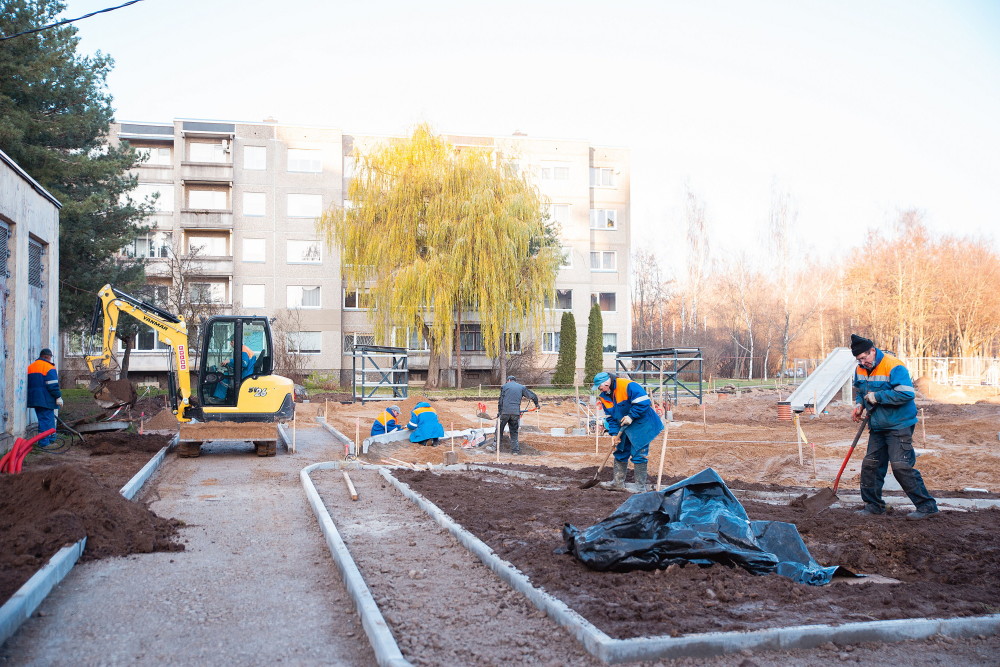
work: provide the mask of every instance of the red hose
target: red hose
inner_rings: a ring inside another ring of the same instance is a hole
[[[27,455],[38,441],[55,433],[57,429],[53,428],[45,431],[28,440],[17,438],[14,443],[10,451],[0,459],[0,473],[4,472],[9,473],[20,473],[22,470],[23,462]]]

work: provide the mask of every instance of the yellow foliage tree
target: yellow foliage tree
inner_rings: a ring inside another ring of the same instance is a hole
[[[557,229],[548,222],[543,201],[536,188],[514,172],[505,158],[487,150],[464,147],[458,150],[423,124],[408,139],[389,142],[355,156],[356,170],[347,191],[351,207],[330,209],[316,222],[328,245],[339,248],[349,289],[368,289],[376,340],[390,340],[393,327],[418,328],[431,346],[427,387],[439,387],[440,357],[450,349],[462,312],[471,312],[479,319],[486,351],[491,357],[499,354],[503,332],[522,327],[540,312],[546,294],[551,294],[561,260]]]

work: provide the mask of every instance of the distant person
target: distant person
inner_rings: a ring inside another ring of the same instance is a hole
[[[397,421],[400,414],[400,410],[398,406],[392,405],[387,408],[380,414],[376,418],[372,425],[370,435],[372,436],[390,433],[403,428]]]
[[[34,408],[38,424],[38,432],[41,433],[56,427],[55,410],[62,408],[64,402],[61,396],[57,371],[52,361],[52,351],[48,348],[43,348],[39,354],[39,358],[29,365],[27,371],[27,408]],[[41,446],[48,446],[54,441],[54,434],[40,440],[37,444]]]
[[[884,480],[890,463],[895,478],[915,507],[915,511],[906,515],[907,519],[917,520],[929,517],[939,512],[935,499],[930,495],[915,464],[912,436],[918,420],[914,389],[908,370],[900,360],[877,348],[872,340],[853,334],[851,338],[851,350],[858,363],[853,384],[856,391],[856,403],[851,418],[856,422],[862,421],[865,408],[869,413],[869,437],[867,451],[862,463],[860,482],[861,497],[866,506],[857,513],[865,515],[882,515],[887,511],[882,496]]]
[[[648,395],[638,382],[601,371],[593,377],[593,390],[599,391],[598,402],[604,409],[606,415],[605,424],[610,434],[616,435],[625,429],[614,451],[614,466],[613,481],[604,487],[615,490],[625,490],[625,480],[629,459],[634,464],[635,482],[641,492],[646,489],[649,444],[663,429],[663,423],[653,408]]]
[[[538,396],[525,386],[517,382],[515,376],[511,375],[507,377],[507,382],[501,387],[498,405],[499,426],[497,433],[498,443],[506,427],[508,427],[510,436],[512,454],[520,455],[518,436],[522,397],[534,402],[535,410],[540,408]]]
[[[437,446],[440,438],[444,436],[444,431],[437,414],[428,402],[418,402],[413,410],[407,428],[412,432],[409,438],[410,442],[418,443],[424,446]]]
[[[221,401],[225,401],[231,398],[231,393],[233,388],[233,384],[231,379],[232,369],[232,358],[222,361],[221,365],[224,376],[217,384],[213,393],[213,397]],[[256,356],[252,349],[244,344],[241,351],[241,382],[252,374],[256,360]],[[233,344],[230,340],[230,350],[233,350]]]

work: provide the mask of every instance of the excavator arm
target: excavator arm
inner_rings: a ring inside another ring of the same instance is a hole
[[[190,417],[185,414],[191,407],[190,355],[187,326],[184,318],[170,313],[110,286],[106,285],[99,291],[90,333],[97,334],[100,327],[102,344],[101,354],[84,357],[94,380],[102,386],[112,379],[119,366],[114,356],[115,337],[120,314],[124,312],[157,331],[160,341],[170,346],[172,353],[171,390],[172,408],[178,420],[182,422],[190,421]]]

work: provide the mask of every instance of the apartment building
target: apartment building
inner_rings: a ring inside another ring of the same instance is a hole
[[[269,315],[283,321],[280,345],[287,345],[306,371],[320,371],[349,382],[354,344],[408,341],[410,374],[418,379],[427,368],[428,350],[417,336],[399,335],[396,341],[375,341],[364,295],[345,290],[338,252],[325,246],[315,228],[315,220],[326,208],[342,206],[356,153],[390,137],[344,134],[341,129],[285,125],[269,121],[258,123],[176,120],[171,123],[122,122],[112,126],[112,142],[127,141],[147,158],[136,171],[139,181],[136,198],[157,194],[151,232],[128,251],[148,258],[147,275],[159,291],[178,287],[178,271],[192,300],[212,305],[216,312]],[[550,216],[561,224],[565,263],[558,277],[556,302],[548,304],[542,321],[510,337],[514,354],[534,344],[541,365],[554,369],[559,347],[559,329],[562,312],[573,311],[578,327],[578,365],[582,370],[588,313],[592,303],[599,303],[604,313],[606,367],[613,367],[613,352],[628,348],[631,335],[629,299],[629,157],[626,149],[595,147],[583,141],[541,139],[524,136],[444,136],[454,144],[486,147],[512,159],[520,170],[532,177],[550,202]],[[474,313],[464,315],[461,336],[464,372],[485,382],[491,367]],[[152,331],[139,335],[130,362],[131,372],[151,380],[166,370],[166,353]]]

